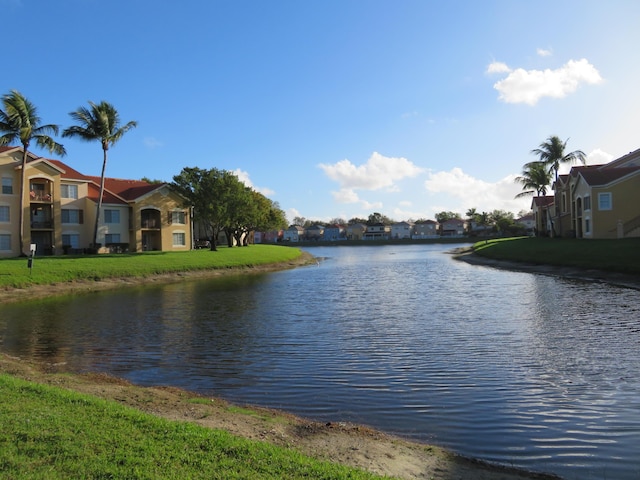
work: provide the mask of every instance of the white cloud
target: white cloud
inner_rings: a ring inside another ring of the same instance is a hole
[[[581,84],[600,84],[603,80],[597,69],[585,59],[580,60],[571,60],[561,67],[555,70],[548,69],[542,70],[525,70],[521,68],[509,70],[509,74],[506,78],[495,83],[494,88],[500,93],[499,100],[509,103],[523,103],[534,106],[542,97],[563,98],[576,91]],[[498,72],[495,61],[486,71]]]
[[[489,64],[487,68],[486,73],[490,74],[499,73],[507,73],[511,72],[511,69],[505,63],[499,62],[494,62],[490,64]]]
[[[587,154],[586,163],[588,165],[594,165],[605,164],[611,162],[614,158],[614,156],[600,149],[595,149]]]
[[[143,140],[144,145],[148,148],[154,149],[157,148],[163,147],[164,145],[163,143],[154,137],[145,137]]]
[[[339,183],[342,189],[378,190],[384,188],[394,190],[394,182],[420,174],[423,170],[405,158],[391,157],[385,157],[375,151],[364,165],[357,166],[346,159],[331,165],[323,164],[318,165],[330,179]]]
[[[553,53],[551,49],[546,49],[538,48],[536,51],[537,55],[543,57],[545,57],[553,55]]]
[[[238,179],[248,187],[266,196],[272,195],[276,192],[268,188],[264,187],[258,187],[254,186],[249,177],[249,173],[238,168],[231,172],[238,177]]]
[[[346,188],[338,191],[331,192],[335,200],[340,203],[356,203],[359,201],[359,197],[355,191],[351,189]]]
[[[495,209],[517,212],[523,209],[528,209],[531,199],[514,199],[516,195],[522,191],[521,186],[513,181],[517,175],[513,174],[493,183],[478,179],[464,173],[462,169],[456,167],[449,171],[430,172],[424,186],[429,193],[437,197],[440,204],[450,205],[443,210],[452,210],[463,214],[470,208],[475,208],[479,211],[491,211]]]

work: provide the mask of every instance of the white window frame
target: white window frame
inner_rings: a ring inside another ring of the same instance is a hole
[[[104,223],[107,224],[120,224],[120,210],[116,209],[105,209],[104,212]]]
[[[591,221],[590,217],[585,217],[584,220],[584,234],[587,235],[591,235]]]
[[[177,232],[173,232],[172,237],[172,242],[174,247],[185,247],[186,245],[186,233],[184,232],[179,231]],[[182,243],[176,243],[176,242],[177,237],[180,242]]]
[[[78,199],[78,185],[70,184],[61,184],[61,198],[72,199]]]
[[[613,210],[613,202],[612,193],[610,192],[600,192],[602,193],[598,193],[598,209],[601,211],[608,211]],[[603,206],[603,203],[605,203],[604,199],[608,199],[606,202],[608,204]]]
[[[2,177],[1,182],[0,194],[1,193],[7,195],[11,195],[14,193],[13,190],[13,178],[11,177]],[[5,192],[5,188],[10,191]]]
[[[81,216],[81,209],[61,209],[61,224],[80,224]],[[73,218],[72,212],[75,212],[75,218]],[[67,218],[65,222],[65,214]]]
[[[171,212],[171,222],[172,224],[181,225],[186,225],[186,212],[182,210],[175,210]]]
[[[592,207],[591,206],[591,196],[589,195],[585,195],[583,198],[583,211],[590,211]]]

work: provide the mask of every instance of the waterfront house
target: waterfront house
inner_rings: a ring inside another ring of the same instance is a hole
[[[371,225],[367,225],[366,230],[364,233],[363,238],[365,240],[385,240],[389,239],[391,231],[391,227],[381,223]]]
[[[362,240],[367,228],[365,224],[359,223],[355,223],[353,224],[349,224],[346,228],[346,236],[348,240]]]
[[[453,218],[445,221],[440,224],[440,235],[444,237],[462,237],[464,234],[466,224],[464,220],[457,218]]]
[[[312,241],[318,241],[322,239],[325,230],[324,226],[316,224],[307,228],[304,232],[304,236],[305,240]]]
[[[288,242],[299,242],[303,240],[304,234],[304,228],[300,226],[296,225],[292,225],[283,232],[283,241]]]
[[[534,219],[534,233],[538,236],[551,236],[551,231],[552,217],[553,213],[554,197],[550,195],[545,196],[537,196],[532,199],[531,210],[532,208]]]
[[[412,239],[422,239],[437,238],[439,237],[438,228],[439,226],[437,222],[433,220],[427,220],[423,222],[418,222],[413,225],[412,232]]]
[[[412,228],[413,224],[405,221],[401,221],[403,222],[398,222],[391,225],[391,239],[410,239],[412,235]]]
[[[325,227],[323,236],[322,241],[337,241],[346,239],[346,230],[344,226],[336,224],[330,225]]]

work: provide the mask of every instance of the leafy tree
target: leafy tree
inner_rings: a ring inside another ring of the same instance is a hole
[[[566,146],[568,142],[568,138],[564,143],[558,136],[550,136],[547,140],[539,145],[539,148],[533,149],[531,152],[539,157],[539,161],[549,168],[549,173],[555,173],[555,180],[558,181],[558,172],[560,164],[565,163],[573,163],[577,161],[584,164],[586,160],[585,154],[580,150],[576,150],[572,152],[565,153]]]
[[[435,217],[438,222],[441,223],[448,221],[446,220],[457,219],[461,216],[457,213],[449,211],[441,211],[443,212],[436,213]]]
[[[328,223],[330,225],[343,225],[347,224],[347,221],[344,219],[340,217],[334,217],[336,218],[332,218]]]
[[[304,226],[306,222],[306,218],[301,216],[297,216],[293,218],[293,222],[292,224],[294,225],[303,227]]]
[[[516,182],[521,184],[524,191],[516,195],[515,198],[518,198],[535,194],[542,196],[546,195],[548,185],[550,184],[551,179],[551,175],[546,166],[542,161],[535,161],[525,164],[525,165],[521,175],[515,178]]]
[[[365,223],[368,225],[375,225],[379,224],[388,225],[392,224],[394,222],[390,218],[378,212],[373,212],[375,213],[370,214],[368,218]]]
[[[113,105],[102,100],[99,104],[89,102],[90,108],[80,107],[75,111],[69,114],[78,124],[65,129],[62,134],[63,137],[76,137],[85,141],[99,141],[102,147],[103,155],[99,195],[96,210],[96,216],[93,237],[93,245],[97,248],[97,238],[100,215],[102,206],[108,151],[110,147],[114,145],[130,130],[137,126],[137,122],[131,121],[122,126],[119,114]]]
[[[505,232],[511,229],[515,225],[515,221],[513,213],[502,210],[493,210],[490,215],[490,222],[493,224],[495,229],[500,232]]]
[[[172,186],[187,199],[185,206],[194,206],[194,216],[202,230],[204,230],[209,238],[212,252],[217,250],[217,239],[219,234],[228,222],[228,218],[226,206],[223,202],[218,201],[224,172],[215,168],[208,170],[192,167],[185,167],[178,175],[174,176]]]
[[[360,224],[365,224],[367,223],[367,219],[362,218],[358,217],[354,217],[350,219],[349,218],[348,223],[349,225]]]
[[[15,141],[19,141],[23,147],[20,185],[19,242],[21,255],[26,255],[24,248],[25,199],[26,179],[26,168],[28,156],[28,150],[33,140],[38,147],[46,149],[51,153],[61,156],[66,154],[64,147],[52,139],[50,134],[57,135],[59,130],[59,125],[47,124],[42,125],[35,106],[17,90],[12,90],[2,97],[2,107],[0,111],[0,145],[7,145]]]

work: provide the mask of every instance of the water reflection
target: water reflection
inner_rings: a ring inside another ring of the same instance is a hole
[[[568,478],[637,478],[640,466],[635,450],[640,442],[640,327],[638,323],[638,292],[523,273],[499,271],[455,262],[438,246],[405,246],[397,247],[343,247],[310,249],[316,256],[329,258],[318,266],[265,275],[181,283],[0,307],[1,349],[9,354],[67,363],[68,369],[105,371],[142,384],[169,384],[235,400],[286,409],[318,419],[359,421],[400,434],[445,445],[469,456],[563,474]]]

